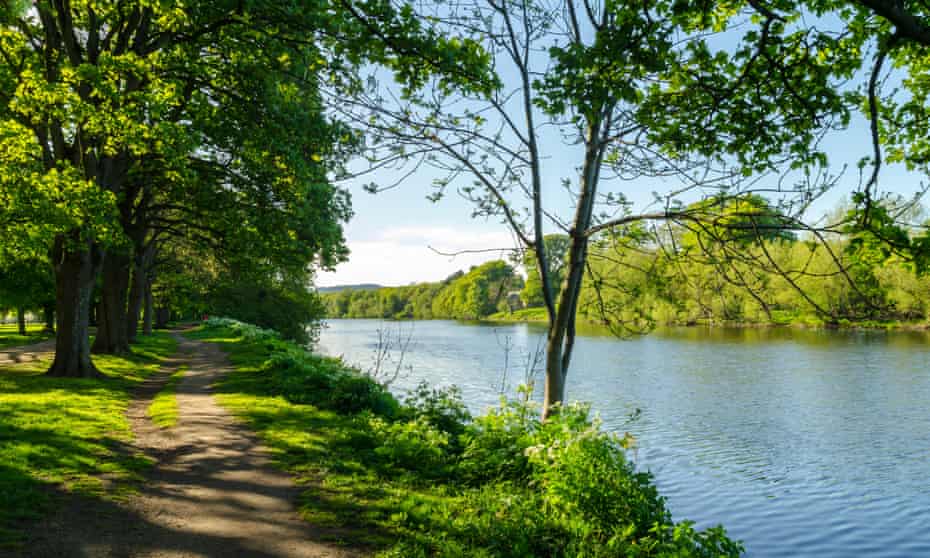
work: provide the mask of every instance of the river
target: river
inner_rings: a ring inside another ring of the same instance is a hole
[[[568,400],[589,401],[608,429],[635,434],[639,444],[632,456],[640,469],[651,471],[676,520],[691,519],[701,528],[722,523],[732,537],[742,540],[750,557],[930,557],[930,335],[922,332],[823,331],[788,329],[736,329],[680,328],[622,340],[593,332],[580,336],[568,380]],[[502,384],[509,394],[522,381],[545,332],[536,325],[468,324],[449,321],[383,322],[372,320],[331,320],[321,335],[319,349],[366,369],[371,368],[380,329],[410,341],[401,375],[391,388],[400,392],[423,379],[438,385],[458,384],[470,409],[478,411],[499,401]]]

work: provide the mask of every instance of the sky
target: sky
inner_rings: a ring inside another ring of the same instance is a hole
[[[382,184],[392,183],[397,174],[385,171],[341,184],[352,194],[355,215],[345,228],[345,235],[351,254],[349,260],[332,270],[317,273],[317,286],[329,286],[368,283],[396,286],[428,281],[438,281],[459,270],[466,270],[485,261],[504,257],[517,245],[507,226],[497,221],[471,217],[473,206],[452,190],[439,202],[427,201],[436,172],[426,168],[418,171],[394,188],[375,194],[364,191],[361,185],[372,181]],[[858,159],[872,155],[868,124],[864,117],[858,115],[847,130],[834,132],[825,138],[823,146],[830,159],[830,173],[843,173],[838,185],[813,204],[807,214],[808,219],[816,219],[842,204],[862,181],[856,165]],[[560,181],[566,178],[574,182],[577,178],[576,168],[582,158],[577,146],[567,146],[554,132],[542,135],[543,169],[547,207],[564,218],[569,217],[573,207],[572,200],[561,190]],[[654,192],[670,192],[679,186],[677,180],[639,180],[615,185],[606,184],[600,190],[622,191],[633,202],[635,210],[649,209]],[[919,189],[921,177],[899,167],[885,166],[881,176],[881,189],[909,196]]]

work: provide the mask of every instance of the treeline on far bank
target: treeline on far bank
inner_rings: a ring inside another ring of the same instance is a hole
[[[519,295],[524,286],[524,281],[511,264],[499,259],[474,267],[466,273],[459,271],[439,282],[425,282],[407,286],[360,290],[347,289],[323,294],[327,316],[333,318],[445,319],[478,320],[498,312],[523,307]]]
[[[879,322],[921,322],[929,319],[930,277],[918,272],[916,266],[880,240],[862,235],[833,235],[822,240],[784,233],[751,239],[710,239],[684,228],[660,236],[633,231],[595,240],[591,248],[578,311],[580,320],[620,329],[639,329],[657,325],[737,324],[748,325],[798,324],[831,326],[852,323],[875,325]],[[356,291],[344,290],[323,295],[329,318],[545,320],[545,311],[536,270],[530,257],[520,262],[526,281],[510,262],[495,261],[452,276],[441,282]],[[545,239],[555,275],[560,280],[564,262],[564,238],[554,235]]]

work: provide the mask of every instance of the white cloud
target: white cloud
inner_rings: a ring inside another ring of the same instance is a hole
[[[459,270],[465,270],[474,265],[508,256],[505,252],[495,250],[513,248],[514,242],[510,234],[505,231],[488,231],[458,230],[447,227],[430,227],[402,226],[385,229],[374,241],[348,241],[351,252],[349,261],[342,264],[333,272],[318,273],[317,284],[321,286],[366,283],[375,283],[394,286],[426,281],[438,281]],[[446,254],[466,250],[479,250],[496,249],[492,252],[464,253],[453,256],[439,255],[431,247]]]

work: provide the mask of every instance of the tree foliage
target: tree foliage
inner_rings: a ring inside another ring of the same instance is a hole
[[[342,291],[323,295],[328,317],[339,318],[440,319],[480,320],[500,310],[510,294],[523,286],[523,279],[505,261],[497,260],[473,267],[468,273],[458,272],[440,283],[422,283],[404,287],[395,287],[372,290]]]

